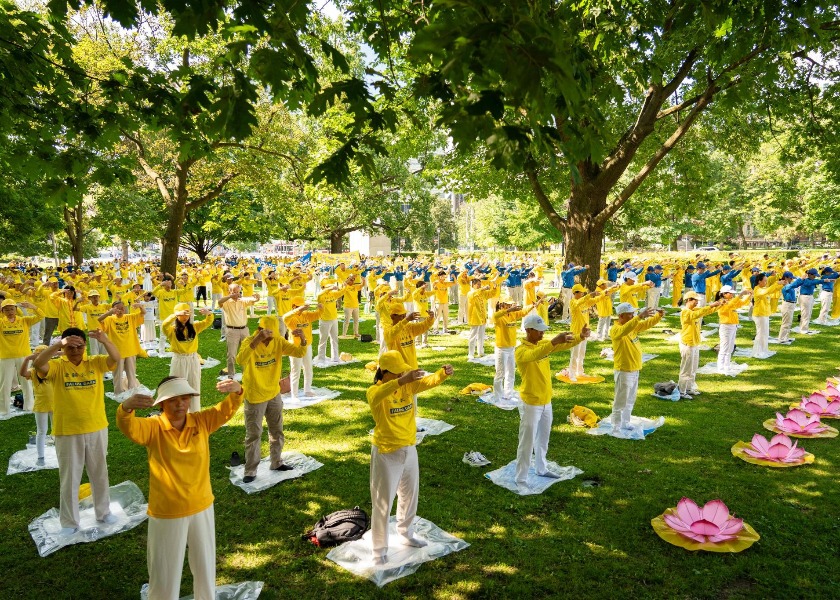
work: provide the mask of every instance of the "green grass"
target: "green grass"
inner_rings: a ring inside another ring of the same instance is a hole
[[[241,414],[211,437],[211,474],[215,495],[219,583],[264,580],[264,598],[449,598],[494,597],[703,598],[836,597],[840,577],[834,567],[840,548],[840,440],[805,440],[801,445],[817,456],[814,465],[789,469],[767,469],[732,458],[730,446],[759,432],[768,435],[760,423],[823,384],[826,376],[838,375],[837,329],[824,328],[821,335],[803,336],[768,361],[748,360],[750,369],[740,377],[698,376],[704,394],[695,400],[670,403],[649,396],[654,382],[678,378],[679,352],[659,331],[679,325],[673,316],[642,337],[645,351],[661,355],[643,367],[635,415],[650,417],[665,415],[667,424],[642,443],[592,436],[565,423],[573,404],[587,405],[602,417],[608,414],[612,400],[611,363],[596,356],[602,343],[589,343],[586,371],[608,377],[600,385],[554,387],[555,418],[548,458],[585,470],[579,478],[554,485],[541,496],[519,497],[483,478],[484,470],[462,464],[463,452],[478,449],[498,468],[515,458],[519,416],[458,395],[460,388],[474,381],[492,382],[493,369],[465,363],[466,341],[458,336],[431,337],[431,343],[446,351],[419,350],[421,367],[431,370],[449,361],[456,374],[441,387],[420,397],[421,415],[454,423],[454,430],[428,438],[420,445],[421,489],[418,514],[471,543],[469,549],[422,566],[417,573],[379,589],[368,581],[356,578],[325,559],[326,553],[299,538],[324,513],[353,506],[370,507],[368,480],[371,419],[364,393],[372,378],[362,364],[376,358],[377,345],[341,340],[341,347],[364,362],[315,372],[315,385],[341,390],[341,398],[285,414],[286,449],[301,451],[325,463],[322,469],[250,497],[230,484],[225,466],[232,451],[243,452],[244,429]],[[41,560],[27,531],[27,523],[58,503],[58,471],[0,476],[0,569],[7,598],[136,598],[146,577],[146,525],[97,543],[72,546]],[[659,540],[649,521],[686,495],[701,503],[718,497],[759,532],[762,540],[741,554],[692,553]],[[129,442],[115,427],[115,402],[106,401],[110,424],[109,470],[112,485],[130,478],[148,493],[148,472],[144,449]],[[30,416],[0,422],[0,453],[5,459],[22,447],[34,425]],[[168,371],[168,359],[139,360],[139,380],[153,388]],[[202,333],[201,352],[224,361],[224,347],[216,330]],[[203,404],[216,403],[215,370],[203,372]],[[745,322],[736,342],[749,347],[754,326]],[[551,358],[554,371],[567,365],[568,351]],[[190,571],[186,567],[181,592],[191,593]],[[701,352],[701,365],[714,359],[714,352]],[[372,332],[373,320],[368,316],[361,332]],[[584,487],[584,480],[598,480],[598,487]]]

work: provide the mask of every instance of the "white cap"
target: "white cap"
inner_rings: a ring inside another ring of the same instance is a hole
[[[171,398],[186,395],[198,396],[200,394],[191,387],[185,378],[178,377],[167,381],[158,387],[157,393],[157,397],[154,403],[156,405]]]
[[[734,291],[733,287],[730,285],[725,285],[721,287],[720,292],[721,294],[728,293],[733,293]]]
[[[635,313],[635,308],[629,303],[624,302],[617,305],[615,309],[617,315],[628,313]]]
[[[637,274],[633,271],[632,270],[624,273],[624,278],[627,279],[633,279],[633,280],[637,279]]]
[[[523,329],[533,329],[539,331],[547,331],[549,328],[544,321],[541,316],[534,314],[528,314],[523,320]]]

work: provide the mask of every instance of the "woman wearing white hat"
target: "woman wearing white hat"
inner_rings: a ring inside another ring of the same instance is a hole
[[[200,393],[191,398],[190,412],[197,412],[201,410],[200,394],[201,386],[201,367],[198,352],[198,337],[200,333],[212,325],[214,318],[213,311],[205,307],[199,311],[206,318],[195,323],[191,322],[192,309],[188,303],[179,303],[174,308],[174,313],[165,319],[160,325],[164,335],[168,338],[173,356],[170,367],[170,375],[186,379],[190,386]]]
[[[404,545],[422,547],[427,545],[427,541],[414,537],[413,522],[417,509],[419,490],[419,468],[416,445],[415,395],[437,386],[453,373],[452,365],[444,365],[434,374],[423,376],[423,371],[411,367],[397,351],[392,350],[381,354],[373,385],[367,391],[367,397],[375,423],[371,453],[370,486],[372,505],[371,527],[374,565],[387,564],[389,515],[394,498],[397,497],[397,529]]]
[[[745,306],[749,305],[752,292],[748,290],[743,290],[739,296],[734,296],[734,290],[731,285],[725,285],[719,290],[716,299],[725,301],[719,311],[719,351],[717,361],[717,373],[724,375],[728,375],[731,367],[731,357],[734,350],[739,317],[736,310]]]
[[[231,379],[220,381],[215,389],[228,395],[223,401],[198,413],[188,413],[192,399],[200,393],[183,378],[167,377],[158,386],[156,400],[147,395],[134,395],[123,402],[117,410],[117,426],[130,440],[147,448],[149,465],[149,486],[147,558],[149,577],[149,597],[158,600],[175,600],[179,597],[185,550],[189,546],[189,562],[194,584],[194,597],[198,600],[215,600],[216,550],[213,496],[209,473],[209,435],[218,429],[236,413],[244,398],[242,385]],[[136,418],[133,411],[161,404],[162,414],[145,418]]]
[[[680,315],[681,327],[679,347],[681,358],[678,386],[682,399],[690,399],[694,395],[699,395],[700,391],[696,384],[696,372],[699,366],[699,346],[701,338],[700,328],[703,317],[716,311],[721,304],[720,300],[703,307],[698,307],[700,296],[693,290],[684,294],[684,304]]]

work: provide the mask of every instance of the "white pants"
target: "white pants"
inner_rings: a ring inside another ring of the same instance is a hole
[[[31,410],[34,405],[34,396],[31,381],[23,378],[19,376],[19,371],[24,359],[23,357],[15,358],[0,359],[0,414],[4,415],[9,414],[11,405],[11,389],[16,381],[18,382],[22,390],[24,397],[24,410]]]
[[[646,308],[651,308],[657,309],[661,295],[662,289],[658,287],[654,287],[648,289],[646,293]]]
[[[438,323],[442,322],[444,332],[448,331],[449,321],[449,307],[448,303],[444,302],[437,304],[437,309],[434,327],[438,328]]]
[[[832,306],[833,292],[827,291],[822,291],[820,295],[820,301],[821,305],[817,323],[825,325],[830,314]]]
[[[486,324],[489,325],[494,326],[493,316],[496,311],[496,305],[499,301],[499,297],[494,298],[487,299],[487,320]]]
[[[794,302],[783,301],[781,307],[781,324],[778,336],[779,342],[784,342],[790,340],[789,336],[793,321],[794,313],[796,306]]]
[[[486,326],[484,324],[476,326],[471,326],[468,344],[468,358],[479,357],[484,356],[484,347]]]
[[[221,293],[217,293],[213,292],[212,294],[211,292],[211,309],[215,310],[216,307],[218,303],[218,300],[221,299],[222,295]]]
[[[511,398],[514,389],[515,371],[514,347],[504,347],[506,348],[495,347],[495,358],[494,397],[498,400]]]
[[[88,338],[90,343],[90,356],[95,356],[101,354],[107,354],[103,346],[96,340],[92,338]]]
[[[766,358],[768,353],[769,337],[769,317],[753,316],[753,320],[756,328],[756,333],[753,347],[752,356],[759,358]]]
[[[347,335],[349,325],[351,318],[353,321],[353,326],[354,336],[359,337],[359,308],[344,308],[344,318],[343,335]]]
[[[562,310],[562,320],[568,321],[570,316],[570,304],[572,296],[571,288],[567,288],[563,287],[561,291],[560,297],[563,305]]]
[[[149,320],[145,320],[141,329],[141,342],[151,342],[156,340],[157,336],[156,332],[156,328],[154,319]]]
[[[611,317],[599,317],[597,329],[596,334],[596,339],[604,341],[609,339],[609,333],[611,322]]]
[[[81,481],[83,467],[87,470],[88,478],[91,485],[96,519],[102,521],[110,512],[110,500],[107,461],[108,427],[91,433],[72,435],[55,435],[55,446],[59,468],[60,490],[60,523],[63,528],[79,528],[79,488]]]
[[[661,297],[671,297],[671,284],[670,279],[664,279],[662,282],[662,290]]]
[[[374,556],[388,552],[388,524],[392,505],[395,497],[397,498],[397,531],[405,537],[413,537],[412,521],[416,515],[419,493],[419,466],[416,446],[404,446],[390,453],[380,453],[376,445],[371,447],[370,488],[372,504],[371,531]]]
[[[532,454],[535,455],[535,467],[537,474],[547,472],[547,453],[550,434],[553,418],[553,409],[551,403],[537,406],[524,403],[519,408],[520,418],[519,437],[517,453],[516,476],[516,483],[526,484]]]
[[[637,397],[637,393],[639,377],[639,371],[621,371],[615,370],[614,375],[615,388],[614,395],[614,400],[610,420],[614,431],[629,425],[632,412]]]
[[[719,351],[717,361],[717,372],[724,375],[730,368],[732,354],[734,350],[737,328],[737,324],[720,324],[719,329]]]
[[[587,340],[583,340],[572,348],[570,354],[570,361],[568,371],[569,378],[576,378],[576,377],[584,374],[584,362],[586,350]]]
[[[267,310],[266,315],[270,315],[277,312],[276,307],[276,302],[274,297],[268,294],[267,299]],[[278,315],[281,316],[283,315]]]
[[[338,330],[337,319],[327,320],[319,320],[320,329],[317,361],[322,362],[326,360],[326,350],[328,341],[331,347],[331,358],[334,362],[339,360],[338,347]]]
[[[30,344],[31,348],[34,348],[41,344],[41,339],[43,335],[44,331],[44,318],[29,326],[30,327]]]
[[[49,430],[49,426],[53,413],[51,412],[36,412],[34,413],[36,424],[36,445],[37,455],[39,459],[43,459],[45,455],[46,438]]]
[[[512,300],[515,304],[522,305],[523,295],[523,286],[516,286],[514,287],[509,287],[508,290],[510,294]]]
[[[139,383],[136,377],[136,356],[121,358],[116,364],[113,370],[113,385],[115,394],[119,394],[123,392],[127,389],[137,387]],[[125,373],[127,388],[123,386],[123,375]]]
[[[706,295],[705,293],[701,293],[697,292],[698,300],[698,307],[703,307],[707,305],[707,300]]]
[[[159,356],[164,354],[166,350],[167,337],[166,336],[161,325],[158,337],[158,346],[157,350]]]
[[[147,565],[149,577],[149,598],[157,600],[175,600],[179,598],[185,551],[189,546],[189,564],[193,579],[193,591],[195,600],[215,600],[216,552],[214,513],[214,506],[213,505],[198,513],[187,517],[168,519],[149,517],[147,547]]]
[[[681,393],[689,393],[697,389],[695,378],[699,363],[699,346],[688,346],[680,342],[679,346],[681,358],[679,377],[679,389]]]
[[[310,393],[312,389],[313,370],[312,363],[312,344],[307,344],[303,358],[290,357],[291,364],[290,375],[290,393],[292,398],[296,398],[299,391],[299,383],[301,371],[303,369],[304,381],[304,394]]]
[[[227,360],[226,365],[228,376],[232,378],[236,371],[236,357],[239,351],[241,344],[250,334],[248,327],[238,328],[228,327],[226,333]]]
[[[809,329],[810,320],[811,320],[814,301],[813,295],[800,294],[800,333],[806,333]]]
[[[458,298],[458,320],[459,324],[466,324],[468,319],[467,314],[467,294],[460,294]]]
[[[169,375],[185,378],[191,387],[195,390],[201,392],[201,368],[199,358],[195,352],[189,354],[173,354]],[[191,400],[189,412],[199,412],[201,408],[200,396],[193,396]]]

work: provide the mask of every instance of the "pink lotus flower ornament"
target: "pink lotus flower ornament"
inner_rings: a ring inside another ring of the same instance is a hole
[[[828,398],[833,399],[840,399],[840,390],[832,384],[829,383],[823,391],[816,392]]]
[[[834,399],[830,399],[821,392],[816,392],[807,397],[803,397],[801,402],[798,408],[812,415],[817,415],[824,417],[840,418],[840,397]]]
[[[738,537],[738,533],[744,528],[743,520],[732,517],[729,513],[727,506],[720,500],[712,500],[701,508],[691,499],[683,497],[677,505],[675,514],[664,514],[664,521],[671,528],[680,534],[699,543],[711,542],[716,543],[732,540]]]
[[[751,442],[751,447],[742,449],[744,453],[754,458],[783,463],[790,463],[801,462],[806,454],[805,450],[797,447],[797,443],[792,441],[787,435],[783,434],[776,435],[768,442],[764,437],[759,434],[755,434]]]
[[[776,418],[775,425],[778,430],[783,433],[805,435],[814,435],[828,430],[827,426],[821,424],[819,415],[808,415],[800,409],[793,409],[784,416],[780,413],[776,413]]]

